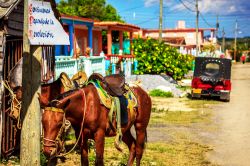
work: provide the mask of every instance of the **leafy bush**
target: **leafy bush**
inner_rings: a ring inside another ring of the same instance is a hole
[[[151,96],[156,97],[173,97],[173,96],[172,92],[166,92],[159,89],[155,89],[149,92],[150,97]]]
[[[173,47],[167,45],[162,42],[160,44],[157,40],[151,39],[135,39],[132,46],[134,53],[138,61],[138,73],[136,74],[156,74],[165,73],[171,76],[175,79],[177,80],[183,78],[184,74],[186,74],[192,68],[192,64],[193,56],[191,55],[183,55],[177,52],[177,49]]]

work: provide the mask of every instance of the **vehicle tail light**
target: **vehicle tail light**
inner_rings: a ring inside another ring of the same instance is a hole
[[[193,78],[192,81],[192,88],[197,88],[199,83],[201,82],[200,78],[196,77],[197,78]]]
[[[229,80],[225,80],[224,83],[224,90],[228,90],[231,91],[231,81]]]

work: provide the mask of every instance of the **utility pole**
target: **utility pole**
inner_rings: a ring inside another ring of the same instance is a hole
[[[216,22],[216,36],[215,34],[216,39],[216,43],[217,43],[218,35],[219,23],[218,19],[218,15],[217,13]]]
[[[198,33],[199,23],[199,15],[198,4],[198,0],[196,0],[196,6],[195,4],[196,8],[196,58],[199,54],[199,48],[198,35],[199,31]]]
[[[160,0],[160,9],[159,22],[159,40],[161,43],[162,39],[162,25],[163,11],[163,0]]]
[[[28,35],[28,12],[30,11],[28,5],[28,0],[24,0],[24,12],[23,35],[23,56],[22,87],[23,91],[22,98],[22,108],[21,117],[22,123],[21,138],[20,161],[20,166],[40,166],[40,133],[41,129],[40,128],[41,124],[40,113],[40,105],[38,99],[38,92],[40,92],[41,74],[41,66],[42,50],[41,46],[30,46]]]
[[[223,37],[222,40],[222,50],[225,54],[225,33],[224,28],[223,26],[222,37]]]
[[[234,59],[236,63],[236,59],[237,47],[237,37],[238,29],[237,20],[236,18],[235,27],[235,36],[234,49]]]

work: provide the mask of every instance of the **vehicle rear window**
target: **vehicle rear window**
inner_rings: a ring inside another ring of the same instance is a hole
[[[211,75],[215,75],[219,73],[220,66],[218,65],[220,64],[214,63],[209,63],[207,64],[206,65],[205,70],[206,74]]]

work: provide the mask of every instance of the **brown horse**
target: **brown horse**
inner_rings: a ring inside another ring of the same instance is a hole
[[[43,149],[44,153],[47,157],[51,157],[57,154],[61,147],[58,140],[63,129],[63,122],[66,118],[71,122],[76,134],[76,138],[80,138],[78,144],[81,149],[81,161],[82,165],[87,166],[89,165],[88,156],[88,145],[87,143],[88,139],[93,139],[95,142],[96,156],[95,165],[104,165],[103,159],[105,135],[108,136],[114,136],[113,132],[107,132],[108,116],[109,110],[101,104],[96,88],[91,84],[90,84],[83,88],[70,93],[65,97],[57,101],[56,107],[64,110],[64,112],[60,111],[54,111],[45,109],[44,113],[42,117],[42,122],[44,130],[44,144]],[[146,137],[146,130],[150,117],[152,104],[149,95],[140,87],[136,86],[131,88],[135,95],[138,101],[138,107],[136,108],[136,119],[132,122],[129,114],[128,122],[126,125],[122,125],[122,134],[123,132],[122,140],[128,147],[130,153],[127,165],[132,166],[135,158],[136,158],[136,165],[139,166],[143,153]],[[131,134],[130,129],[133,124],[136,132],[136,140]]]

